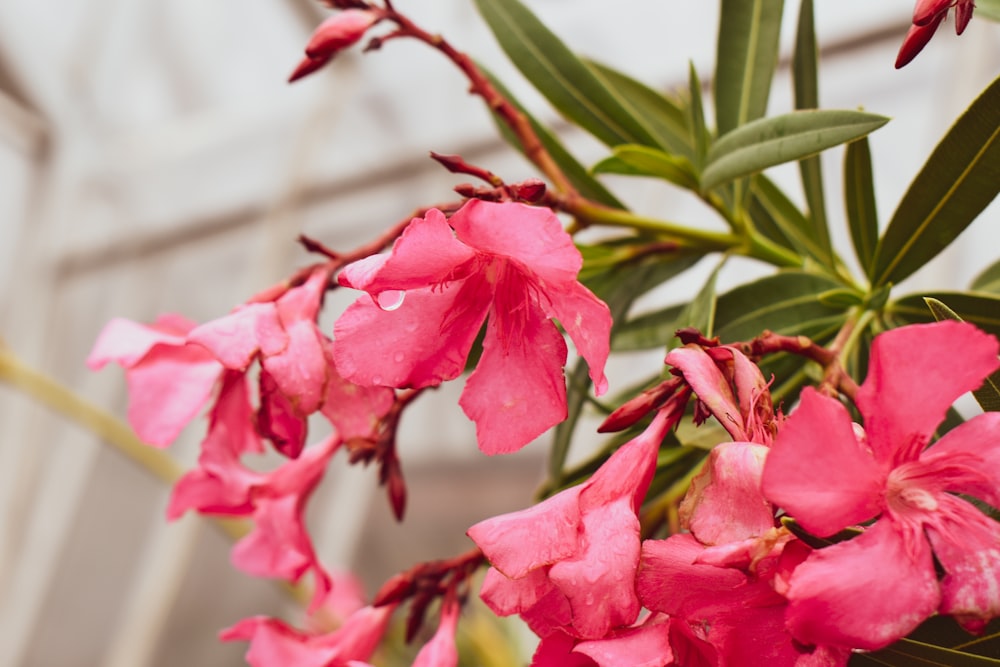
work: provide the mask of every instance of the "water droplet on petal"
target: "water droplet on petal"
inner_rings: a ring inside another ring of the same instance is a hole
[[[398,351],[394,354],[393,358],[396,363],[399,363],[403,361],[405,356],[403,352],[402,351]]]
[[[372,384],[378,386],[382,384],[382,377],[379,375],[373,375],[371,379]]]
[[[375,298],[376,302],[381,309],[385,311],[394,311],[402,306],[405,296],[405,291],[395,290],[388,290],[378,294]]]

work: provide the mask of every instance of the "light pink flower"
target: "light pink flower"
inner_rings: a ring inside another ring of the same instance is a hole
[[[519,614],[541,638],[560,630],[577,638],[594,639],[605,637],[612,628],[632,625],[641,608],[633,585],[640,549],[638,510],[653,475],[658,447],[670,423],[666,414],[660,412],[644,433],[622,446],[582,485],[564,490],[533,507],[480,522],[467,531],[492,564],[483,583],[481,597],[497,615]]]
[[[414,219],[388,255],[373,256],[347,267],[340,275],[341,284],[370,292],[347,309],[335,325],[335,361],[343,377],[358,384],[398,387],[428,387],[456,377],[462,372],[474,341],[488,317],[481,360],[467,382],[459,405],[476,424],[480,448],[488,454],[513,452],[565,418],[567,408],[563,369],[568,349],[552,319],[557,319],[586,360],[598,395],[608,386],[603,371],[608,354],[611,319],[608,307],[575,279],[582,265],[581,256],[551,210],[512,203],[492,203],[472,199],[449,219],[433,208],[423,219]]]
[[[324,65],[340,51],[358,42],[364,35],[382,16],[378,11],[354,9],[347,9],[328,18],[317,27],[306,46],[306,55],[289,78],[289,82],[293,82],[315,71]]]
[[[174,440],[186,424],[194,418],[207,402],[224,369],[211,353],[203,347],[188,343],[186,335],[197,325],[178,315],[168,314],[159,317],[152,325],[144,325],[118,318],[112,320],[104,327],[87,359],[87,366],[96,371],[110,361],[115,361],[125,369],[129,395],[128,420],[141,440],[153,446],[165,447]]]
[[[382,639],[395,605],[387,605],[376,608],[368,606],[355,611],[336,631],[325,633],[301,632],[276,619],[259,616],[245,619],[220,633],[220,639],[224,641],[250,641],[246,658],[251,667],[364,667]]]
[[[998,341],[967,323],[943,322],[899,328],[879,335],[873,343],[868,375],[857,395],[857,405],[864,420],[865,434],[859,437],[843,404],[806,388],[799,407],[780,432],[767,458],[762,482],[765,495],[792,515],[806,530],[823,537],[876,517],[877,521],[857,538],[816,551],[794,572],[789,584],[789,628],[800,641],[875,650],[904,636],[935,611],[952,615],[973,631],[1000,613],[1000,525],[954,493],[966,493],[998,506],[1000,492],[1000,413],[981,414],[951,431],[930,448],[926,448],[947,409],[958,396],[977,387],[997,366]],[[946,573],[940,583],[935,571],[934,556]]]

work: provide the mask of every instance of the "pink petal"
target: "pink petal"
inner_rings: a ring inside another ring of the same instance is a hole
[[[412,667],[455,667],[458,663],[458,656],[455,639],[460,608],[456,600],[448,599],[443,603],[439,625],[434,635],[421,649],[412,663]]]
[[[542,289],[546,291],[562,284],[575,281],[582,265],[582,256],[556,216],[547,208],[508,202],[499,203],[471,199],[449,219],[459,240],[482,252],[516,260],[524,270],[534,274],[543,281]]]
[[[260,347],[261,332],[265,333],[270,345],[282,348],[287,344],[274,303],[252,303],[238,307],[228,315],[206,323],[193,330],[187,339],[208,349],[226,367],[235,370],[246,370]],[[276,336],[281,341],[273,341]]]
[[[530,571],[573,555],[578,550],[578,534],[580,523],[580,514],[578,503],[581,486],[564,490],[527,509],[484,520],[469,528],[467,534],[484,553],[491,564],[506,576],[515,579],[523,577]]]
[[[918,0],[915,4],[912,19],[912,23],[916,25],[922,26],[926,25],[934,19],[939,13],[946,13],[953,1],[954,0]]]
[[[553,633],[562,631],[568,627],[572,620],[572,613],[569,602],[563,592],[557,587],[553,585],[547,593],[539,599],[537,603],[520,614],[521,618],[538,637],[545,637]]]
[[[635,590],[635,578],[640,554],[639,523],[629,498],[590,510],[583,518],[582,547],[572,559],[562,560],[554,564],[549,571],[550,580],[568,597],[573,614],[572,629],[582,638],[596,639],[605,636],[612,627],[628,625],[635,621],[641,606]]]
[[[436,289],[415,289],[407,292],[403,303],[398,309],[388,312],[379,308],[370,297],[364,296],[349,307],[336,322],[334,356],[337,369],[344,379],[364,386],[417,387],[434,386],[445,380],[453,379],[463,371],[468,354],[486,316],[491,298],[488,284],[475,277],[463,282],[455,282]]]
[[[978,415],[951,430],[936,443],[921,453],[919,460],[931,468],[938,468],[947,478],[946,488],[951,491],[966,493],[987,502],[994,507],[1000,507],[1000,413],[992,412]]]
[[[219,638],[223,641],[250,641],[251,645],[246,654],[246,660],[253,667],[285,667],[292,664],[298,667],[328,667],[335,653],[335,649],[331,647],[314,645],[311,636],[297,631],[280,621],[261,616],[245,619],[221,632]]]
[[[530,571],[522,577],[515,579],[508,578],[494,567],[489,569],[484,577],[479,596],[491,610],[499,616],[525,613],[538,604],[556,589],[549,579],[547,570],[541,568]],[[560,620],[567,624],[571,619],[568,603],[565,608],[565,618]]]
[[[658,617],[653,623],[646,623],[639,627],[613,631],[608,637],[602,639],[579,642],[573,650],[588,656],[596,662],[599,667],[620,667],[624,665],[631,667],[663,667],[674,664],[674,656],[669,637],[670,621],[665,617]]]
[[[324,340],[313,321],[299,321],[288,325],[286,329],[287,337],[287,346],[282,352],[263,358],[262,365],[274,379],[278,388],[292,403],[301,415],[308,415],[318,410],[325,398],[327,377],[329,370],[325,351]]]
[[[368,29],[378,20],[380,15],[376,12],[356,9],[347,9],[331,16],[322,22],[315,30],[306,47],[306,53],[310,58],[333,57],[339,51],[359,41]]]
[[[476,252],[456,238],[443,214],[438,209],[430,209],[423,219],[414,218],[394,245],[390,254],[350,265],[343,270],[337,279],[342,285],[364,290],[374,296],[383,291],[396,290],[406,291],[444,284],[467,276],[470,267],[464,266],[476,257]]]
[[[715,362],[700,346],[689,345],[671,351],[666,357],[665,362],[679,370],[700,400],[705,404],[720,423],[730,434],[734,440],[745,441],[751,440],[743,426],[744,422],[737,400],[733,393],[729,380],[722,374]]]
[[[256,431],[254,422],[255,414],[250,401],[248,380],[244,374],[226,370],[223,375],[222,387],[215,405],[210,412],[209,436],[203,444],[203,452],[214,446],[224,447],[238,456],[245,453],[263,453],[264,449],[259,435]],[[207,444],[210,439],[213,444]]]
[[[681,518],[687,518],[688,527],[702,544],[716,545],[758,537],[775,527],[774,509],[762,494],[760,486],[761,474],[768,451],[766,447],[749,443],[723,443],[712,449],[707,464],[692,482],[690,489],[681,506]]]
[[[857,404],[865,420],[864,425],[876,460],[895,463],[915,459],[928,443],[934,431],[953,402],[964,393],[978,388],[986,377],[1000,365],[997,339],[964,322],[945,321],[924,325],[912,325],[888,331],[877,336],[873,342],[868,374],[857,395]]]
[[[604,370],[610,348],[610,331],[612,323],[611,315],[607,305],[581,284],[574,281],[559,286],[551,285],[546,293],[551,309],[550,316],[558,320],[572,340],[579,354],[587,361],[591,377],[595,386],[595,394],[599,396],[605,392],[608,385]]]
[[[131,367],[155,345],[160,343],[178,346],[185,344],[184,336],[187,332],[184,327],[192,328],[196,325],[177,315],[167,315],[161,317],[154,325],[145,325],[121,318],[114,318],[105,325],[98,337],[87,359],[87,366],[93,370],[98,370],[111,361],[115,361],[125,368]]]
[[[862,522],[878,514],[881,508],[886,472],[858,442],[847,410],[836,400],[821,395],[808,386],[802,393],[799,407],[783,424],[767,457],[762,478],[763,495],[776,505],[782,507],[807,530],[819,536],[831,535],[847,526]]]
[[[257,428],[261,435],[269,439],[277,451],[292,459],[297,458],[304,448],[308,430],[308,423],[306,417],[300,413],[289,399],[279,389],[276,382],[265,369],[261,369],[259,377],[260,391],[260,407],[257,414]]]
[[[503,340],[499,320],[508,315],[499,302],[490,319],[483,345],[483,354],[476,369],[468,379],[459,403],[466,415],[475,423],[480,450],[489,455],[510,453],[518,450],[552,427],[565,419],[567,415],[565,382],[562,369],[567,353],[565,342],[553,324],[537,311],[525,317],[519,340]]]
[[[941,12],[925,25],[912,25],[909,29],[900,48],[894,65],[896,69],[900,69],[912,61],[929,42],[946,16],[947,12]]]
[[[655,471],[658,450],[661,443],[671,425],[670,415],[662,411],[657,413],[650,425],[639,435],[617,449],[601,466],[583,486],[580,496],[580,511],[585,513],[623,498],[628,498],[634,512],[638,513]]]
[[[902,531],[912,529],[883,518],[857,538],[815,551],[795,571],[790,580],[787,625],[794,637],[803,643],[875,650],[884,647],[908,634],[937,609],[941,597],[929,546],[921,534],[905,540]]]
[[[573,652],[574,645],[576,641],[573,637],[561,632],[555,632],[543,637],[537,648],[532,660],[530,667],[594,667],[598,665],[592,659],[582,654]]]
[[[126,372],[129,396],[128,418],[140,439],[153,446],[164,447],[171,443],[185,426],[193,419],[207,402],[222,372],[222,367],[205,349],[192,345],[177,346],[165,344],[156,344]]]
[[[941,582],[942,596],[939,612],[952,615],[970,631],[980,632],[989,620],[1000,615],[1000,523],[988,517],[966,501],[948,494],[942,494],[938,496],[939,507],[932,525],[927,527],[927,534],[937,558],[947,574]]]
[[[320,410],[334,426],[342,439],[346,441],[356,438],[374,439],[381,419],[388,414],[394,403],[395,393],[392,389],[384,387],[364,387],[348,382],[337,373],[333,363],[333,344],[329,341],[325,341],[325,352],[327,359],[329,376],[326,388],[326,397]]]

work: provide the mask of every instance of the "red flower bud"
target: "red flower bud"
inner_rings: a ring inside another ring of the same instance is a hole
[[[339,51],[359,41],[365,33],[380,17],[377,12],[355,9],[350,9],[339,13],[327,19],[316,29],[306,47],[305,52],[312,59],[328,59],[332,57]]]

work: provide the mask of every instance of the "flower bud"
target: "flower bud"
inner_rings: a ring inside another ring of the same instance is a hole
[[[308,57],[314,60],[331,58],[339,51],[359,41],[370,27],[380,18],[378,12],[355,9],[350,9],[339,13],[327,19],[316,29],[306,47],[305,51]]]

